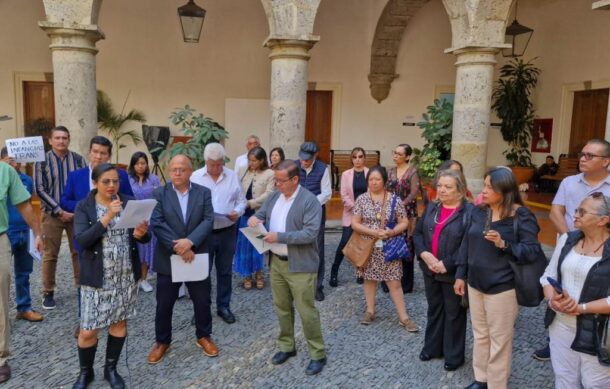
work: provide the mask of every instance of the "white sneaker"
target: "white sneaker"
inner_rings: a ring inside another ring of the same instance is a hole
[[[143,280],[140,282],[140,286],[141,290],[148,293],[153,291],[153,288],[147,280]]]

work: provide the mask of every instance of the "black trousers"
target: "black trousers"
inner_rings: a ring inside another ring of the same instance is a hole
[[[173,283],[170,276],[158,273],[157,278],[157,285],[156,298],[157,302],[155,322],[155,328],[156,342],[164,344],[170,344],[172,340],[172,324],[173,308],[175,303],[178,298],[179,289],[182,283]],[[212,319],[210,306],[211,302],[210,291],[211,293],[211,283],[209,275],[206,280],[193,282],[186,282],[190,297],[193,303],[195,317],[196,335],[197,339],[210,336],[212,331]]]
[[[414,286],[414,271],[415,255],[415,251],[412,236],[407,236],[406,241],[409,249],[410,257],[402,259],[403,275],[401,281],[402,288],[405,293],[412,293]]]
[[[216,301],[217,310],[224,308],[230,308],[230,304],[232,291],[232,267],[236,244],[237,230],[237,226],[235,224],[227,228],[213,231],[209,240],[210,274],[213,265],[216,269],[216,284],[217,288]]]
[[[323,207],[322,217],[321,224],[317,239],[319,258],[319,264],[317,278],[317,288],[323,288],[323,284],[325,273],[325,249],[324,245],[325,241],[324,237],[326,216],[325,207]]]
[[[338,246],[336,251],[335,258],[333,264],[333,270],[338,270],[344,258],[344,255],[342,251],[345,247],[351,236],[353,231],[350,226],[347,227],[343,226],[342,229],[342,235]]]
[[[467,318],[466,309],[461,306],[461,297],[454,294],[453,284],[445,282],[439,282],[424,272],[425,293],[428,302],[427,321],[423,351],[434,358],[444,357],[446,363],[457,365],[463,363],[464,359]],[[422,262],[421,267],[427,266]]]

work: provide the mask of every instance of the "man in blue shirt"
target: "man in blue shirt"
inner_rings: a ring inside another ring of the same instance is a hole
[[[17,312],[16,320],[26,320],[32,322],[38,322],[43,320],[43,316],[32,309],[29,278],[33,270],[33,259],[29,252],[29,227],[21,215],[10,201],[7,201],[7,207],[9,215],[9,227],[7,233],[11,246],[14,262],[16,306]],[[22,183],[31,195],[33,188],[32,179],[27,175],[20,172],[20,164],[16,163],[12,158],[8,157],[7,150],[5,146],[0,152],[0,159],[13,167],[17,172]]]

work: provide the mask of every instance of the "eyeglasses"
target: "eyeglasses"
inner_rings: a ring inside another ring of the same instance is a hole
[[[353,154],[352,159],[362,159],[366,157],[363,155],[354,155]]]
[[[394,154],[392,155],[404,157],[405,155],[405,154],[394,151],[392,153]]]
[[[187,172],[187,169],[181,168],[174,168],[169,170],[169,172],[173,174],[183,174]]]
[[[604,216],[602,214],[590,212],[586,210],[583,208],[579,207],[574,210],[575,215],[579,215],[582,217],[586,216],[588,214],[600,216]]]
[[[112,183],[113,185],[117,185],[119,184],[119,180],[117,179],[102,179],[104,180],[100,180],[100,181],[102,184],[107,186],[111,184]]]
[[[589,161],[596,157],[599,158],[605,158],[603,159],[610,158],[610,157],[606,156],[597,155],[589,153],[583,153],[581,152],[577,154],[578,158],[581,159],[584,157],[585,160]]]

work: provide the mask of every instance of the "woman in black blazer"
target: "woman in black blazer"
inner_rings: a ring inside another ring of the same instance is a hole
[[[448,371],[454,371],[464,363],[465,341],[467,316],[466,310],[461,304],[461,297],[456,295],[453,288],[456,265],[455,258],[466,230],[465,224],[473,206],[467,202],[467,190],[462,173],[452,170],[442,170],[437,175],[437,200],[429,202],[423,215],[418,221],[413,238],[415,250],[424,276],[425,291],[428,303],[427,321],[424,345],[419,357],[423,362],[435,358],[445,358],[444,368]]]
[[[95,187],[84,200],[78,203],[75,212],[74,225],[75,239],[80,249],[79,257],[80,267],[81,318],[78,342],[78,350],[80,365],[80,374],[73,388],[86,388],[94,377],[93,366],[97,344],[97,334],[100,328],[109,327],[104,376],[113,389],[124,388],[124,381],[118,373],[116,367],[127,334],[126,319],[135,315],[135,305],[137,298],[137,283],[141,276],[141,269],[136,242],[145,243],[150,240],[147,222],[144,221],[134,229],[112,229],[118,221],[123,204],[134,198],[130,196],[119,194],[119,177],[117,169],[109,164],[102,164],[95,167],[92,173],[92,177]]]

